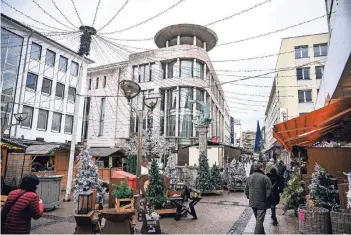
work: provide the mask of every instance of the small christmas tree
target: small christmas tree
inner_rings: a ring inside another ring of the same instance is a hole
[[[164,185],[163,180],[159,172],[157,161],[153,159],[149,173],[149,183],[147,191],[147,199],[151,206],[155,209],[159,209],[163,208],[167,201],[167,198],[164,193]]]
[[[334,207],[338,207],[337,201],[338,195],[338,190],[335,189],[333,184],[332,183],[330,175],[326,172],[326,170],[316,163],[315,166],[315,171],[312,175],[312,181],[310,186],[309,186],[311,198],[315,206],[322,207],[327,209],[330,210]]]
[[[135,155],[131,155],[133,156],[128,156],[126,160],[126,167],[128,172],[135,175],[136,174],[137,164],[137,156]]]
[[[233,159],[230,164],[229,166],[228,173],[230,178],[229,180],[230,184],[230,188],[233,189],[236,187],[244,186],[246,182],[247,177],[245,168],[244,164],[238,161],[235,160],[237,159]]]
[[[80,193],[86,191],[93,189],[96,189],[97,193],[97,202],[99,203],[103,203],[104,195],[105,195],[105,191],[102,186],[102,182],[99,178],[98,169],[98,167],[93,163],[92,158],[88,150],[86,150],[81,152],[78,156],[79,161],[80,165],[78,169],[78,174],[77,174],[75,179],[74,194],[74,199],[77,201]]]
[[[214,164],[212,168],[211,169],[211,181],[213,190],[221,190],[223,187],[221,176],[221,174],[219,168]]]
[[[299,193],[300,189],[300,180],[299,171],[297,168],[292,174],[291,178],[290,179],[287,184],[287,186],[284,190],[282,196],[283,205],[284,205],[283,209],[285,212],[291,209],[295,210],[295,213],[297,213],[297,210],[301,201],[304,201],[304,198],[300,198],[305,196],[301,193]]]
[[[196,189],[200,190],[200,192],[204,192],[210,190],[212,190],[211,179],[210,170],[207,157],[205,154],[201,154],[199,158],[199,166],[196,179]]]

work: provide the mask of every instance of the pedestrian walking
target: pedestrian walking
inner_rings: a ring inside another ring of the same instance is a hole
[[[29,234],[31,227],[31,220],[32,218],[36,220],[40,218],[44,211],[44,206],[37,193],[36,194],[37,185],[39,184],[39,180],[37,176],[33,174],[24,175],[20,184],[20,189],[15,190],[10,193],[1,211],[1,234]]]
[[[270,172],[270,168],[273,166],[275,166],[275,163],[273,158],[272,157],[266,165],[266,169],[265,167],[266,173],[265,171],[266,174]]]
[[[257,161],[257,159],[256,161],[255,159],[251,165],[250,170],[250,175],[252,175],[254,171],[254,167],[253,169],[255,163],[256,165]]]
[[[285,166],[283,161],[281,160],[280,159],[277,166],[278,170],[278,174],[282,177],[284,176],[286,170],[286,166]]]
[[[277,169],[276,167],[272,167],[271,166],[269,174],[268,172],[267,175],[270,180],[272,184],[272,189],[273,187],[272,194],[270,200],[271,215],[272,223],[275,227],[276,225],[277,227],[278,223],[276,215],[276,205],[279,204],[280,200],[280,195],[283,191],[284,187],[284,178],[278,174]]]
[[[270,199],[272,192],[272,185],[270,179],[264,174],[264,170],[263,163],[258,162],[253,165],[253,174],[248,177],[245,192],[246,195],[249,200],[249,205],[253,210],[256,220],[256,224],[254,234],[265,234],[263,224],[265,217],[266,211],[270,205]]]

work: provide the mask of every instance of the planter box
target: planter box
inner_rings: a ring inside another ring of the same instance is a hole
[[[56,208],[60,203],[61,182],[63,176],[59,175],[54,175],[56,176],[39,176],[39,180],[40,182],[36,191],[39,196],[40,199],[42,199],[44,205],[44,209],[47,210],[52,210]]]
[[[176,212],[176,208],[172,209],[161,209],[155,210],[156,213],[160,215],[162,215],[175,214]]]
[[[115,206],[116,210],[118,213],[123,212],[130,212],[134,211],[134,198],[128,198],[120,199],[116,198],[115,201],[116,202]]]

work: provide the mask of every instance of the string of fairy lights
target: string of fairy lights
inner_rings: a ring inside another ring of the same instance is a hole
[[[178,0],[170,6],[155,14],[146,18],[135,24],[118,29],[105,32],[104,30],[112,25],[122,11],[127,8],[130,0],[125,0],[122,5],[110,19],[96,30],[96,33],[91,35],[91,54],[88,58],[93,58],[102,64],[110,64],[116,61],[128,60],[129,55],[137,52],[133,50],[146,51],[155,50],[152,48],[147,48],[123,44],[118,42],[136,42],[151,41],[154,37],[144,38],[116,38],[111,36],[143,26],[143,25],[164,15],[183,4],[187,0]],[[79,47],[79,36],[81,32],[80,28],[65,13],[57,4],[54,0],[50,2],[65,21],[65,23],[60,19],[56,18],[48,9],[44,7],[36,0],[32,0],[42,13],[61,26],[57,27],[50,23],[41,21],[39,17],[35,18],[15,7],[9,2],[5,0],[1,0],[2,4],[27,19],[23,24],[36,30],[46,36],[62,42],[63,45]],[[270,85],[236,83],[240,81],[266,78],[273,79],[277,73],[283,71],[296,70],[297,67],[276,70],[278,69],[245,69],[216,69],[209,71],[219,77],[230,77],[241,78],[218,83],[214,85],[234,84],[238,86],[258,88],[270,88]],[[255,107],[265,108],[266,100],[246,99],[247,96],[252,97],[260,97],[269,98],[270,94],[252,94],[230,91],[225,91],[225,102],[228,103],[230,108],[258,112],[260,111]],[[215,48],[244,42],[267,36],[281,32],[313,22],[326,17],[326,15],[322,15],[308,20],[303,21],[278,29],[238,40],[231,40],[218,44]],[[223,59],[202,61],[212,63],[233,63],[241,61],[257,60],[295,53],[295,49],[290,51],[254,56],[243,58]],[[229,20],[268,4],[275,0],[267,0],[248,7],[241,11],[233,13],[220,19],[204,24],[205,26],[209,26]],[[97,0],[95,11],[92,21],[91,26],[94,27],[101,13],[99,10],[104,1],[102,0]],[[71,0],[71,5],[81,26],[85,25],[81,17],[80,11],[74,0]],[[146,55],[141,54],[136,61],[153,60],[163,60],[168,58],[153,56],[150,58]],[[155,82],[159,85],[166,83],[170,87],[179,84],[171,79],[161,80]],[[281,86],[286,92],[290,88],[303,88],[303,86]],[[245,75],[231,74],[234,72],[255,73],[254,75]],[[296,74],[281,76],[287,79],[296,77]],[[155,72],[162,77],[163,70],[160,70]],[[166,48],[166,55],[172,54],[172,49],[170,48],[168,53]],[[131,77],[134,75],[128,72],[125,77]],[[248,107],[238,107],[234,105],[243,105]],[[183,50],[197,50],[195,48]],[[265,72],[262,74],[255,74],[259,72]],[[28,22],[34,22],[34,25]],[[265,76],[270,74],[274,76]],[[212,88],[209,86],[203,88]],[[123,104],[127,107],[127,103]],[[310,74],[315,76],[315,73]],[[239,98],[244,96],[246,98]],[[78,96],[83,94],[77,94]]]

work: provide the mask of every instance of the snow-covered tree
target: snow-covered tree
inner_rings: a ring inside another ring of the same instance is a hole
[[[90,151],[86,150],[81,152],[78,156],[79,163],[78,174],[77,174],[75,179],[74,194],[74,198],[77,202],[80,192],[96,189],[97,193],[97,202],[99,203],[103,203],[103,199],[105,194],[105,190],[103,189],[102,184],[103,181],[99,179],[98,168],[93,162],[92,157],[89,152]]]
[[[315,167],[315,171],[312,175],[312,181],[310,187],[309,185],[311,199],[316,206],[322,207],[330,210],[334,207],[338,206],[337,201],[336,203],[338,196],[338,190],[335,189],[333,184],[332,183],[330,175],[326,172],[326,170],[316,163]]]
[[[179,178],[177,175],[177,171],[176,167],[175,158],[173,155],[174,154],[170,154],[167,159],[167,163],[165,169],[165,174],[170,180],[170,189],[176,190],[177,189],[177,185],[179,182]]]
[[[234,189],[235,186],[244,186],[246,182],[247,176],[244,164],[238,161],[235,160],[237,159],[233,159],[230,164],[228,170],[228,177],[230,177],[230,179],[228,179],[230,183],[230,188]]]
[[[143,130],[142,145],[142,157],[150,162],[152,158],[157,157],[161,157],[170,155],[173,149],[174,151],[175,147],[175,143],[173,142],[167,141],[165,137],[155,133],[148,129],[149,130]],[[129,156],[137,156],[138,154],[138,137],[139,136],[135,135],[126,143],[121,147],[126,151],[126,155]]]
[[[221,190],[223,189],[223,185],[221,177],[221,174],[219,168],[214,164],[211,169],[211,182],[213,190]]]
[[[212,190],[211,179],[210,170],[207,157],[205,154],[201,154],[199,158],[199,166],[196,179],[196,189],[200,190],[200,192],[204,192],[210,190]]]

